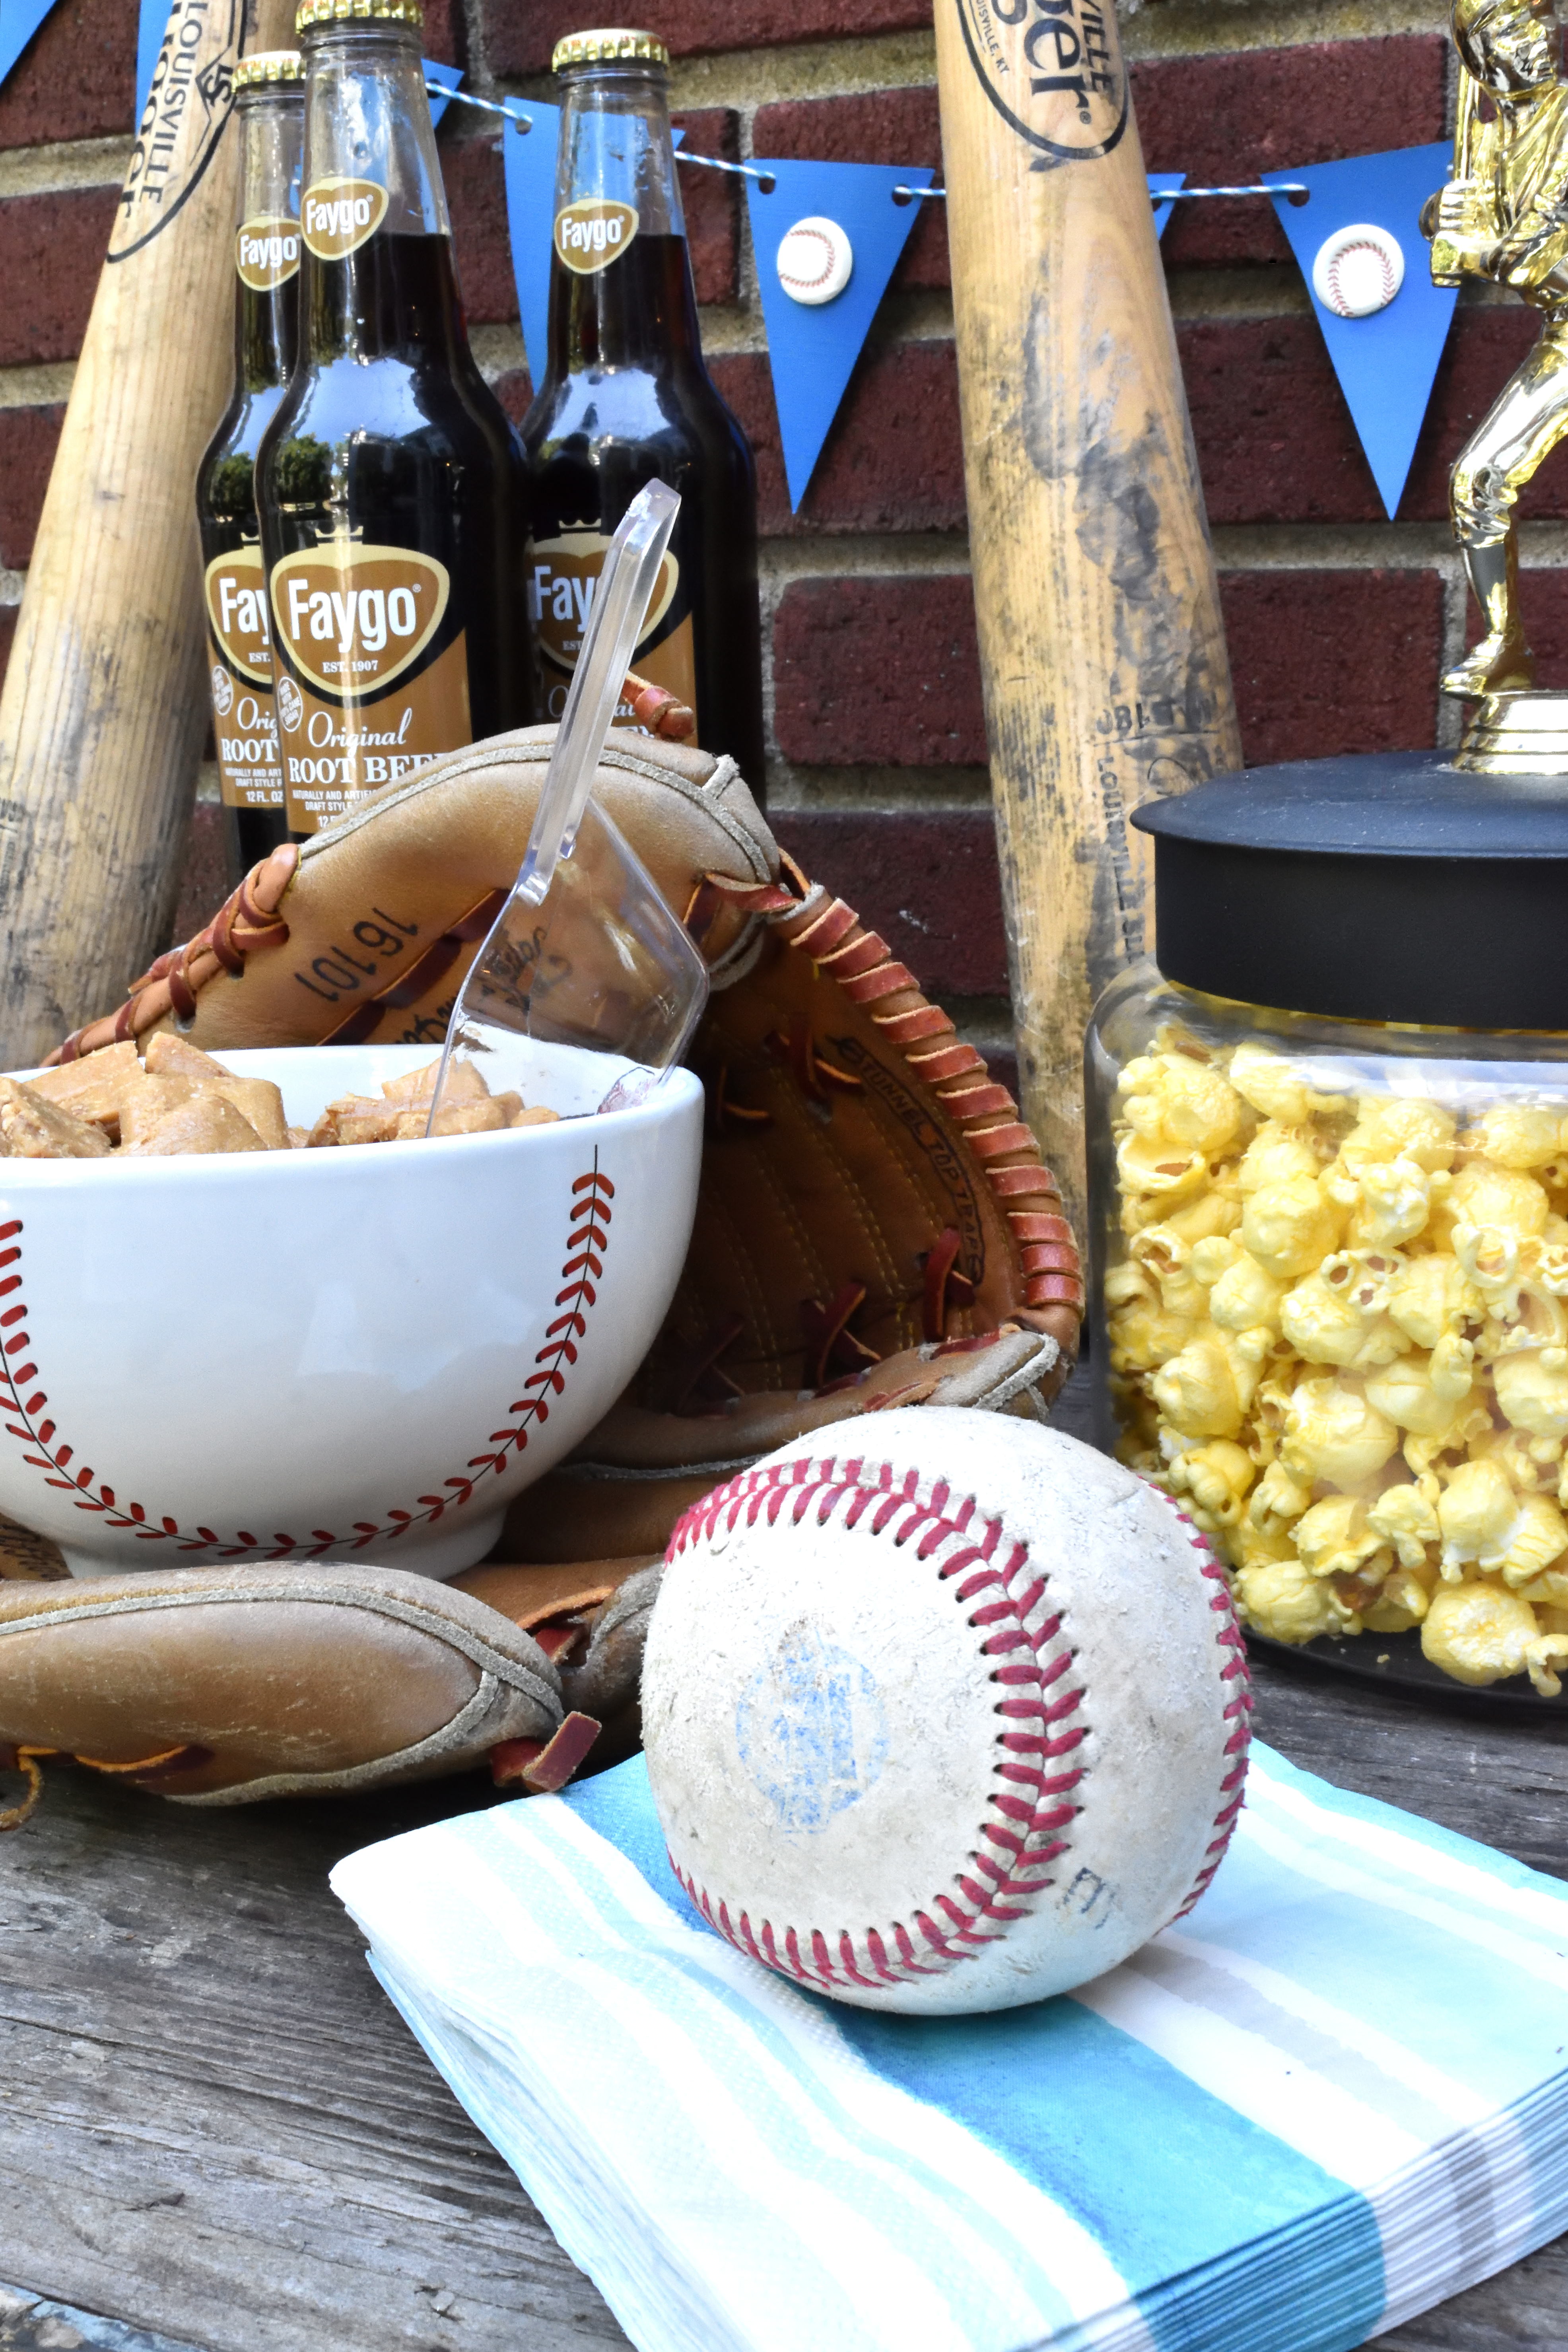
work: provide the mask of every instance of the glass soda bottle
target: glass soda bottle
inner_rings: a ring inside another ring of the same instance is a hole
[[[760,799],[763,784],[761,647],[757,589],[755,472],[747,441],[705,369],[668,121],[666,48],[651,34],[620,30],[577,34],[557,45],[552,61],[563,87],[551,278],[548,365],[521,429],[531,467],[533,521],[528,567],[529,612],[536,633],[546,719],[561,716],[604,553],[629,503],[650,478],[663,479],[682,497],[682,509],[633,667],[695,709],[697,743],[732,755]],[[616,723],[636,724],[625,702]]]
[[[457,286],[449,223],[423,78],[417,0],[304,0],[296,18],[307,64],[300,359],[258,457],[258,502],[279,672],[277,704],[289,831],[302,836],[335,821],[371,792],[405,779],[440,754],[532,719],[532,654],[523,594],[528,480],[519,438],[471,357]]]
[[[211,649],[210,686],[230,884],[288,836],[274,702],[272,651],[255,495],[255,461],[262,436],[279,404],[295,362],[300,250],[299,206],[304,109],[304,65],[297,49],[256,53],[240,60],[233,77],[238,142],[238,216],[236,236],[236,377],[232,396],[198,468],[196,490],[205,600]]]

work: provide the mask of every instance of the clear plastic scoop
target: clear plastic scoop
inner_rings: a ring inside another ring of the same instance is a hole
[[[707,1000],[707,968],[679,918],[605,810],[592,797],[592,783],[681,501],[666,485],[654,481],[631,504],[606,554],[525,856],[515,885],[468,973],[451,1015],[427,1132],[442,1132],[444,1110],[473,1097],[477,1075],[492,1096],[515,1089],[531,1108],[544,1105],[566,1115],[622,1107],[641,1098],[679,1058]],[[588,1048],[605,1059],[590,1065],[565,1048]]]

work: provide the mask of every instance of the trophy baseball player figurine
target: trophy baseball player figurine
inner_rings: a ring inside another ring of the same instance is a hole
[[[1552,0],[1455,0],[1452,23],[1461,69],[1453,177],[1425,206],[1421,226],[1432,243],[1432,277],[1447,286],[1475,275],[1512,289],[1544,315],[1538,341],[1463,450],[1451,477],[1453,526],[1486,626],[1481,642],[1443,680],[1447,693],[1480,699],[1457,765],[1484,772],[1568,773],[1568,696],[1533,693],[1535,667],[1519,610],[1516,509],[1519,495],[1568,431],[1568,94]],[[1481,119],[1482,98],[1489,101],[1491,120]]]

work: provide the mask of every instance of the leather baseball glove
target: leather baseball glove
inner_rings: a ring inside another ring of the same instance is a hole
[[[801,1432],[869,1411],[933,1402],[1045,1415],[1070,1369],[1084,1298],[1078,1255],[1055,1184],[1010,1095],[855,910],[783,856],[732,762],[674,743],[619,734],[605,751],[595,790],[703,950],[713,992],[689,1058],[707,1088],[709,1125],[693,1240],[670,1316],[632,1389],[575,1454],[514,1504],[494,1562],[444,1588],[382,1568],[159,1570],[61,1589],[47,1545],[1,1530],[0,1755],[70,1754],[173,1796],[216,1802],[456,1769],[490,1755],[500,1778],[524,1787],[559,1785],[588,1734],[563,1725],[605,1724],[595,1759],[635,1740],[637,1674],[651,1584],[629,1581],[658,1560],[678,1516],[713,1484]],[[173,1028],[204,1049],[372,1041],[440,1043],[463,974],[516,877],[554,732],[534,728],[452,755],[369,800],[331,830],[259,864],[201,933],[141,976],[118,1011],[74,1033],[57,1059]],[[369,1678],[377,1704],[346,1717],[330,1697]],[[310,1699],[295,1706],[286,1660]]]

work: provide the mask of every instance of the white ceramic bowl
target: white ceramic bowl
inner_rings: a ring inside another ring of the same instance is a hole
[[[702,1088],[679,1070],[637,1107],[496,1134],[284,1153],[86,1160],[0,1160],[0,1508],[60,1544],[78,1575],[220,1562],[355,1559],[447,1577],[481,1559],[496,1540],[506,1505],[584,1437],[626,1387],[656,1334],[678,1281],[694,1215],[700,1158]],[[328,1101],[429,1062],[429,1046],[240,1050],[219,1057],[237,1073],[274,1078],[292,1122],[310,1123]],[[597,1103],[605,1092],[605,1056],[552,1048],[549,1083],[530,1093],[566,1114]]]

